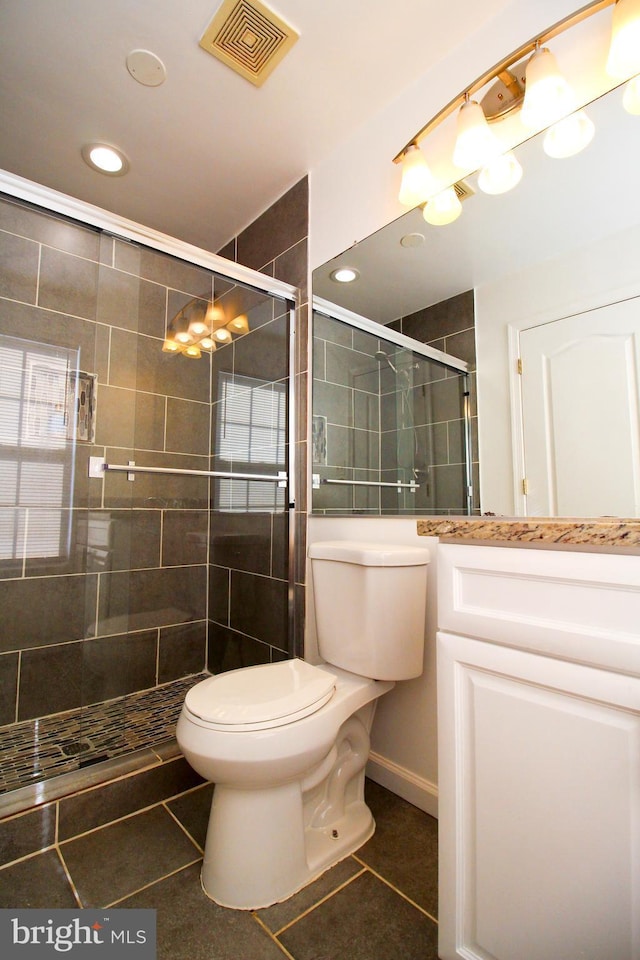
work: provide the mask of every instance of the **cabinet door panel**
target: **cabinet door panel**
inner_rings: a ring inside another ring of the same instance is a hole
[[[440,791],[440,956],[509,960],[603,960],[639,960],[640,949],[640,680],[464,638],[440,633],[438,638]]]

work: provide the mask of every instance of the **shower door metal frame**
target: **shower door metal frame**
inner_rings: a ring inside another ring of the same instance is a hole
[[[115,238],[133,242],[211,271],[226,279],[245,285],[265,294],[282,300],[287,308],[289,321],[287,415],[288,421],[286,470],[288,526],[288,552],[287,579],[289,647],[295,639],[295,558],[296,536],[296,385],[295,355],[297,310],[300,302],[299,288],[152,229],[98,207],[0,169],[0,192],[73,220],[82,225],[93,227]]]

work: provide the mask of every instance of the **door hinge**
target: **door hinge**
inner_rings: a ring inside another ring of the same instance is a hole
[[[522,360],[520,357],[518,358],[517,359],[517,373],[522,376],[523,370]]]
[[[527,479],[523,477],[522,482],[522,492],[525,497],[528,493],[528,490]]]

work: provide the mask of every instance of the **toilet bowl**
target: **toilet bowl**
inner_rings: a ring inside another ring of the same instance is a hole
[[[177,726],[176,739],[187,761],[202,777],[215,783],[201,877],[204,892],[219,905],[240,909],[257,909],[284,900],[363,844],[374,833],[374,820],[364,801],[364,772],[369,753],[369,737],[377,700],[399,681],[422,673],[428,552],[422,548],[338,541],[311,545],[318,647],[327,662],[315,665],[296,659],[244,668],[202,680],[188,691]]]
[[[374,831],[373,819],[364,802],[364,771],[369,751],[369,735],[376,699],[394,686],[393,682],[367,679],[327,665],[313,666],[299,659],[240,669],[202,681],[188,692],[178,724],[177,738],[186,759],[201,776],[215,783],[201,882],[206,893],[220,905],[243,909],[264,907],[288,897],[367,840]],[[219,710],[219,702],[230,696],[243,705],[236,709]],[[259,684],[263,698],[259,707],[251,698]],[[216,706],[209,712],[206,701]]]

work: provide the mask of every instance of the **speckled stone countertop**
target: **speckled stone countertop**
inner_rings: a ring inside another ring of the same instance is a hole
[[[463,541],[477,543],[522,546],[535,546],[550,548],[562,546],[585,550],[598,548],[609,551],[640,553],[640,519],[605,518],[512,518],[486,516],[482,517],[436,517],[417,520],[417,533],[423,536],[434,536],[447,541]]]

